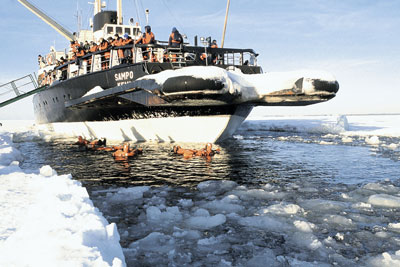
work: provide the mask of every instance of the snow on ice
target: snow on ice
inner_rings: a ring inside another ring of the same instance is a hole
[[[14,148],[10,134],[0,133],[0,212],[1,216],[0,225],[0,266],[125,266],[125,261],[119,241],[120,237],[114,222],[109,224],[91,201],[85,188],[81,186],[80,182],[73,180],[70,175],[59,175],[49,166],[44,166],[36,173],[26,173],[19,168],[19,162],[21,158],[20,152]]]
[[[0,225],[0,266],[26,265],[39,266],[49,265],[58,266],[116,266],[135,265],[203,266],[207,265],[226,266],[341,266],[361,265],[370,266],[400,266],[400,184],[396,181],[385,180],[363,184],[355,184],[303,183],[301,179],[283,183],[260,184],[256,186],[241,185],[229,180],[201,182],[193,191],[180,195],[171,187],[163,186],[159,187],[141,186],[94,191],[97,207],[110,218],[121,218],[110,224],[94,206],[85,189],[69,175],[59,175],[48,165],[32,173],[25,172],[18,166],[24,157],[14,146],[12,140],[19,142],[47,137],[31,129],[28,133],[15,133],[13,137],[5,132],[0,133]],[[322,117],[267,117],[255,124],[258,128],[251,130],[320,133],[331,144],[350,145],[359,142],[375,150],[398,152],[400,132],[400,125],[392,125],[399,116],[364,116],[326,116]],[[172,201],[167,197],[171,194],[178,195],[178,199]],[[290,141],[291,137],[281,136],[278,141]]]

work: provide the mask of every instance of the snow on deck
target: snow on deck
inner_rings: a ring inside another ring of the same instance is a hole
[[[213,66],[193,66],[175,70],[166,70],[156,74],[148,75],[139,79],[149,80],[154,80],[157,84],[162,85],[169,78],[181,76],[190,76],[196,78],[214,80],[218,80],[224,83],[225,85],[224,89],[231,94],[240,96],[243,101],[257,100],[270,93],[286,89],[291,89],[294,85],[296,81],[302,78],[307,79],[318,79],[334,83],[336,82],[336,78],[331,74],[325,71],[307,70],[302,70],[287,72],[271,72],[260,74],[243,74],[240,69],[228,70]]]

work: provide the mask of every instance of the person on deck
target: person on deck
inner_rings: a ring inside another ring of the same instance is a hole
[[[114,35],[115,38],[113,42],[112,41],[112,46],[116,47],[123,46],[124,44],[124,39],[122,38],[117,34]],[[124,58],[124,54],[123,49],[118,49],[117,51],[119,62],[122,63]]]
[[[44,57],[43,57],[40,55],[38,55],[38,63],[40,68],[46,67],[45,66],[45,61]]]
[[[217,41],[215,40],[213,40],[211,44],[211,48],[218,48]]]
[[[135,41],[135,45],[138,44],[154,44],[155,42],[155,36],[153,32],[151,32],[151,26],[147,25],[146,27],[145,25],[145,31],[141,37]]]
[[[99,49],[99,51],[105,51],[103,55],[102,56],[102,68],[103,70],[108,68],[109,64],[110,54],[110,52],[105,50],[108,50],[109,46],[109,44],[106,39],[100,38]],[[111,36],[110,38],[112,39]]]
[[[135,41],[135,45],[138,44],[155,44],[155,37],[153,33],[152,31],[151,33],[151,26],[147,25],[146,27],[145,25],[145,31],[141,37],[137,40]],[[148,60],[150,55],[149,54],[148,50],[150,49],[147,46],[146,51],[143,52],[143,58],[144,60]],[[152,53],[152,61],[154,61],[154,56]]]
[[[71,41],[70,43],[70,47],[72,52],[75,53],[77,52],[79,46],[80,46],[78,42],[79,41]]]
[[[177,48],[180,47],[183,42],[183,40],[182,36],[176,28],[177,27],[173,27],[172,31],[169,38],[169,43],[167,44],[171,47]]]
[[[88,54],[90,47],[90,45],[88,41],[85,41],[84,46],[83,44],[83,48],[86,54],[87,52]]]
[[[91,41],[89,51],[91,53],[98,51],[98,45],[93,41]]]
[[[123,50],[124,58],[122,63],[131,63],[132,61],[132,50],[131,48],[127,48]],[[133,44],[133,40],[126,32],[124,35],[123,46]]]
[[[211,54],[211,59],[214,64],[216,64],[218,60],[218,54],[214,53]],[[212,42],[210,47],[213,48],[218,48],[217,41],[214,39]]]

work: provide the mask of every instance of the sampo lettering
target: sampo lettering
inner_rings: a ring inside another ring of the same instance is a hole
[[[133,71],[125,71],[127,72],[117,73],[114,75],[115,81],[122,81],[130,79],[133,79],[134,78],[134,74]]]

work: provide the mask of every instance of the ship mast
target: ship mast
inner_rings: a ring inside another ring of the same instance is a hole
[[[94,7],[94,15],[96,15],[96,14],[101,12],[101,0],[95,0]]]
[[[55,21],[48,16],[37,8],[32,4],[26,0],[18,0],[20,3],[37,16],[53,28],[68,40],[73,41],[74,39],[74,35]]]
[[[117,23],[118,25],[122,25],[123,21],[122,20],[122,0],[117,0]]]
[[[230,1],[231,0],[228,0],[227,3],[226,12],[224,26],[223,30],[223,34],[221,44],[221,48],[223,48],[224,44],[225,35],[226,31],[226,28],[228,16]]]

